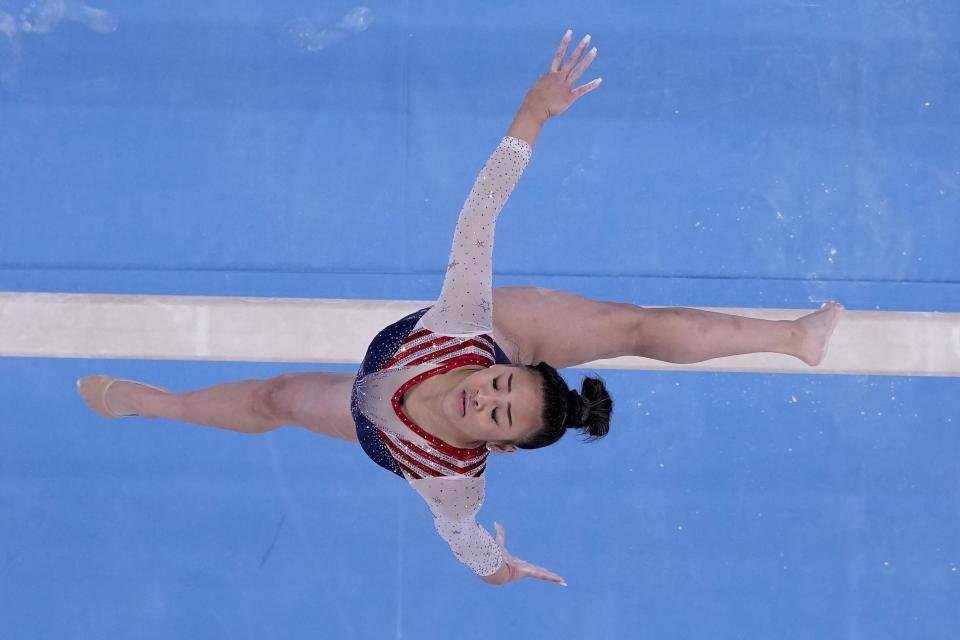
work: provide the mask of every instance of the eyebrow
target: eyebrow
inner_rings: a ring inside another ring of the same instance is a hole
[[[508,420],[511,427],[512,427],[512,416],[511,405],[512,404],[508,403]],[[508,393],[510,392],[512,385],[512,379],[513,375],[512,372],[508,378]]]

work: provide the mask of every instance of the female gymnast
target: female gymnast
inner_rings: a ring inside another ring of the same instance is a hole
[[[585,378],[580,392],[571,391],[555,369],[628,354],[682,364],[755,351],[790,354],[813,366],[821,361],[842,307],[836,303],[793,321],[767,321],[681,308],[646,309],[630,304],[595,301],[569,293],[538,288],[492,288],[492,250],[495,220],[526,166],[543,124],[601,85],[601,78],[574,88],[597,54],[596,47],[584,54],[591,37],[586,35],[567,58],[572,32],[563,36],[548,72],[530,89],[504,138],[483,167],[458,218],[443,287],[437,302],[388,326],[375,337],[356,375],[326,372],[289,373],[266,381],[239,381],[187,393],[172,393],[160,388],[103,375],[80,378],[79,391],[94,412],[107,417],[160,417],[251,433],[268,432],[282,425],[297,425],[325,435],[358,443],[378,465],[406,479],[431,508],[437,530],[458,558],[488,583],[500,585],[528,577],[566,584],[560,576],[511,555],[504,546],[504,531],[498,523],[496,540],[475,519],[484,497],[484,469],[489,452],[507,453],[546,446],[558,440],[568,428],[577,428],[591,440],[608,432],[612,403],[600,378]]]

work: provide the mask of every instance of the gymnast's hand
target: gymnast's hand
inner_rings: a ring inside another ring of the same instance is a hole
[[[576,88],[574,86],[596,57],[597,51],[595,47],[584,56],[584,51],[590,41],[590,35],[585,36],[579,43],[569,58],[564,61],[573,33],[568,30],[562,39],[553,59],[549,72],[542,76],[528,92],[520,109],[507,134],[527,141],[530,145],[534,145],[542,127],[546,120],[562,113],[580,97],[600,86],[603,78],[597,78]]]
[[[497,532],[496,541],[500,547],[503,558],[503,564],[494,576],[496,584],[504,584],[528,577],[549,581],[566,586],[565,580],[560,576],[542,567],[537,566],[511,555],[507,550],[504,543],[505,538],[503,527],[498,523],[494,524]]]
[[[589,44],[591,36],[587,35],[580,41],[569,58],[564,60],[567,50],[572,38],[572,32],[567,30],[553,58],[550,71],[540,78],[527,94],[525,102],[535,113],[539,113],[546,119],[560,114],[582,96],[600,86],[602,79],[598,78],[576,88],[574,86],[596,57],[597,49],[593,48],[584,56],[584,51]]]

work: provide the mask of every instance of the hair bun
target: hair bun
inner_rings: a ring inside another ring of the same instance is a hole
[[[609,424],[612,411],[612,400],[602,379],[587,377],[582,381],[581,396],[582,411],[580,424],[583,425],[583,431],[589,440],[601,438],[609,432]]]
[[[601,378],[586,377],[579,392],[571,390],[566,382],[552,366],[545,362],[540,362],[536,365],[528,365],[528,369],[541,377],[541,394],[543,398],[542,426],[539,432],[517,443],[519,447],[526,449],[534,449],[546,446],[559,440],[569,428],[577,428],[584,441],[592,441],[601,438],[609,432],[612,407],[612,400]]]

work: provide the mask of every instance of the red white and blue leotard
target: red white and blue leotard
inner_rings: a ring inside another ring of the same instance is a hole
[[[529,162],[532,150],[528,142],[506,136],[484,165],[459,216],[441,296],[432,307],[413,313],[381,331],[372,342],[355,380],[352,396],[352,409],[361,445],[375,462],[406,479],[425,500],[433,513],[437,530],[458,558],[481,576],[493,574],[500,568],[502,557],[499,546],[475,518],[483,502],[487,449],[460,449],[441,440],[407,417],[401,402],[405,391],[424,380],[462,366],[489,366],[510,361],[493,340],[492,279],[492,249],[496,218]]]

